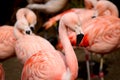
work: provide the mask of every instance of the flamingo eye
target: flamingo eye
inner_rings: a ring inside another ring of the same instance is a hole
[[[96,18],[96,16],[92,16],[91,18]]]

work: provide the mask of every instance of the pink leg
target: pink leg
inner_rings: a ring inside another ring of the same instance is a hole
[[[104,61],[103,60],[103,56],[101,55],[100,63],[99,76],[101,80],[104,80],[104,74],[102,70],[103,70],[103,65]]]
[[[90,70],[89,61],[89,54],[90,54],[84,47],[85,54],[86,64],[87,68],[88,80],[91,80],[90,74]]]

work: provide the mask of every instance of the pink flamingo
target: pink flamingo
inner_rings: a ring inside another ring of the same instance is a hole
[[[5,80],[5,74],[2,64],[0,64],[0,80]]]
[[[101,0],[97,3],[96,3],[94,16],[98,16],[107,15],[105,14],[110,15],[114,16],[119,17],[119,13],[117,8],[116,5],[109,1],[105,0]],[[103,13],[104,11],[104,15]],[[103,7],[103,5],[104,5],[104,6]],[[108,10],[108,11],[107,12],[107,10]],[[113,10],[114,10],[114,11],[113,12]]]
[[[69,0],[27,0],[29,4],[28,3],[27,8],[31,9],[35,9],[45,13],[49,13],[47,14],[51,13],[55,13],[59,11],[65,6],[68,1]]]
[[[95,7],[95,11],[93,13],[92,16],[94,16],[97,17],[99,15],[99,16],[103,16],[105,14],[105,11],[107,11],[107,10],[110,11],[111,14],[106,14],[106,15],[111,15],[116,17],[118,17],[119,12],[118,11],[117,7],[112,3],[110,1],[102,0],[101,1],[97,2],[96,7]],[[74,32],[69,31],[69,38],[73,46],[76,46],[76,37]],[[61,49],[62,48],[62,45],[61,45],[60,40],[57,46],[58,49]],[[82,23],[82,21],[81,21],[81,24],[84,24],[84,23]],[[85,24],[87,21],[85,21]],[[103,6],[102,4],[104,4]],[[96,14],[98,14],[96,15]],[[102,6],[101,5],[102,5]],[[99,13],[100,12],[100,13]],[[79,16],[80,17],[80,16]],[[89,21],[89,20],[88,20]]]
[[[13,33],[14,30],[12,29],[14,29],[13,26],[3,25],[5,26],[1,26],[0,29],[0,59],[7,59],[9,57],[13,56],[15,53],[14,47],[16,40],[16,39]],[[27,20],[26,24],[31,24],[29,25],[28,26],[32,27],[33,25],[33,28],[36,23],[36,17],[34,13],[30,10],[26,8],[21,8],[23,9],[19,9],[16,14],[17,21],[18,20],[22,20],[20,19],[26,18]],[[22,22],[21,25],[23,25]],[[23,23],[25,23],[24,21]]]
[[[16,45],[15,50],[16,48],[16,53],[19,60],[21,60],[24,64],[24,65],[21,78],[23,80],[32,79],[36,79],[53,80],[75,80],[77,78],[78,70],[78,64],[76,56],[71,44],[67,36],[66,31],[65,25],[69,22],[74,21],[74,23],[69,27],[77,33],[79,34],[80,33],[78,29],[79,23],[77,16],[75,18],[74,20],[73,20],[71,16],[70,21],[62,23],[64,22],[62,20],[60,23],[60,39],[64,37],[64,41],[63,39],[62,42],[64,49],[64,54],[58,51],[45,39],[39,36],[35,35],[26,35],[20,34],[23,35],[19,37],[19,34],[18,37],[16,33],[15,34],[17,37]],[[15,26],[15,30],[19,31],[20,30],[21,32],[21,29],[26,32],[26,29],[24,28],[16,28],[19,26]],[[75,28],[72,28],[71,26],[75,26]],[[75,15],[76,14],[69,14],[71,15]],[[20,31],[19,33],[21,33]]]
[[[36,36],[28,36],[31,35],[36,35],[34,34],[33,34],[30,28],[30,25],[29,27],[26,19],[22,19],[20,20],[19,20],[15,23],[14,28],[14,34],[17,39],[15,47],[17,57],[20,61],[20,62],[24,64],[27,59],[32,55],[42,49],[41,48],[41,47],[39,43],[37,42],[40,41],[40,42],[44,39],[41,39],[37,40]],[[26,45],[31,45],[33,45],[31,47],[29,46],[29,48],[27,49]],[[47,49],[51,48],[49,47],[53,48],[51,45],[45,48]],[[31,50],[29,53],[27,50]],[[29,43],[32,42],[31,44]],[[46,44],[48,44],[47,42]],[[43,46],[45,46],[44,44]]]
[[[118,29],[118,33],[119,33],[119,28],[120,26],[118,16],[118,11],[116,11],[117,9],[118,8],[114,7],[114,5],[108,1],[105,1],[106,4],[108,4],[103,7],[105,8],[100,8],[104,10],[103,11],[109,7],[110,10],[108,11],[111,11],[116,12],[110,15],[102,16],[100,18],[88,20],[87,22],[82,25],[83,32],[85,35],[83,39],[81,44],[79,46],[87,47],[86,48],[87,50],[85,50],[87,57],[86,55],[87,63],[87,64],[89,67],[88,63],[89,65],[88,60],[88,54],[87,49],[88,50],[91,52],[97,53],[103,55],[103,54],[111,52],[112,49],[113,51],[115,47],[113,46],[118,46],[116,45],[120,43],[118,41],[119,37],[118,35],[115,39],[116,34],[115,36],[110,35],[112,36],[109,35],[109,32],[110,34],[109,30],[113,29],[114,32],[112,33],[115,34],[113,33],[117,31],[117,30],[114,29]],[[70,33],[70,35],[67,35],[70,37],[70,41],[72,38],[72,41],[71,42],[75,44],[76,44],[76,38],[75,33]],[[101,58],[101,62],[100,71],[101,71],[102,71],[103,59],[104,58]],[[103,79],[103,75],[101,75],[102,74],[104,73],[100,72],[100,75],[101,79]],[[107,43],[107,39],[105,43],[105,40],[107,37],[110,43],[111,42],[111,44],[109,43]],[[102,15],[101,13],[99,14],[100,11],[99,10],[101,9],[98,9],[98,15]],[[108,25],[112,25],[112,28],[108,26]],[[100,47],[100,45],[105,45],[102,47]],[[100,1],[100,3],[99,4],[103,2],[104,1]],[[88,74],[89,76],[89,71],[88,69]],[[89,78],[90,80],[90,77],[88,76]],[[105,34],[105,39],[104,37]],[[110,36],[110,41],[109,39]],[[113,41],[116,40],[115,42]]]
[[[100,72],[99,77],[100,75],[101,80],[103,80],[104,73],[102,72],[103,64],[103,57],[102,59],[103,55],[104,55],[111,52],[111,51],[115,50],[115,49],[120,47],[119,43],[120,35],[119,36],[120,32],[120,22],[119,24],[120,19],[116,17],[112,16],[100,16],[102,17],[97,17],[97,18],[92,20],[87,23],[83,24],[83,27],[82,27],[85,37],[84,36],[83,40],[79,46],[81,46],[85,47],[88,51],[93,53],[100,54],[102,56],[101,59],[100,68]]]

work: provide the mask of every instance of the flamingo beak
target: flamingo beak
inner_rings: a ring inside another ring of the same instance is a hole
[[[98,11],[96,9],[95,12],[93,14],[92,18],[96,18],[98,15]]]
[[[30,28],[31,27],[27,27],[24,31],[26,31],[24,33],[29,35],[33,33],[32,32]]]
[[[84,36],[84,34],[80,33],[81,34],[77,34],[77,40],[76,38],[77,42],[76,40],[76,45],[79,45],[82,40]]]
[[[75,31],[77,35],[76,39],[77,41],[76,40],[76,45],[79,45],[82,40],[84,36],[83,32],[81,27],[79,26],[80,27],[76,27]]]
[[[30,31],[28,30],[27,29],[26,34],[29,34],[30,36]]]
[[[97,17],[93,15],[92,18],[96,18]]]

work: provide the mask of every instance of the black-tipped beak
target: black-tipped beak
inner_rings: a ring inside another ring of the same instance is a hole
[[[91,18],[96,18],[96,16],[92,16]]]
[[[40,27],[37,32],[38,33],[46,29],[44,28],[46,27]]]
[[[75,40],[77,40],[76,45],[78,46],[82,40],[84,36],[85,35],[81,33],[77,35],[77,39]]]
[[[35,30],[33,26],[30,26],[31,31],[34,31]]]
[[[26,34],[29,34],[30,36],[30,31],[28,30],[27,29]]]

